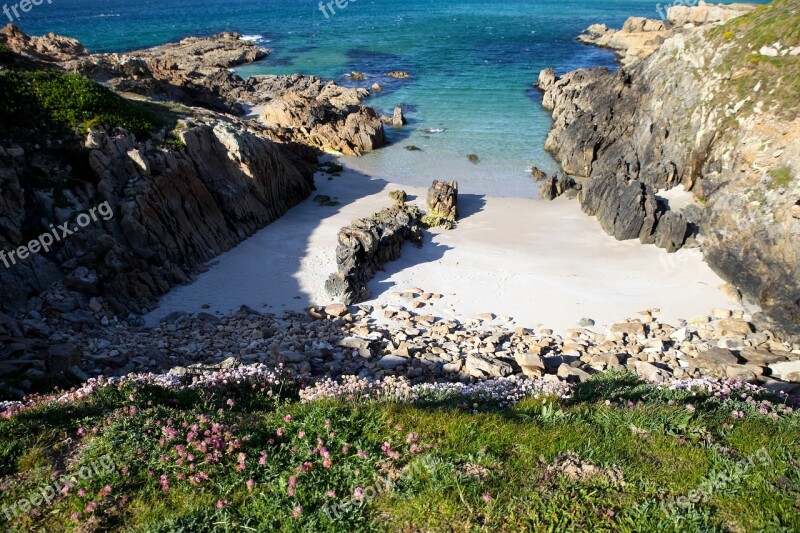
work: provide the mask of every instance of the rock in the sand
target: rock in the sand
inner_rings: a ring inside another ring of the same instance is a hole
[[[658,205],[652,188],[636,179],[629,180],[610,173],[588,181],[580,191],[579,198],[582,209],[586,214],[596,216],[605,231],[619,240],[639,238],[643,243],[652,243],[658,209]]]
[[[349,312],[347,306],[341,303],[335,303],[329,305],[325,307],[325,313],[330,316],[335,317],[340,317],[345,316]]]
[[[558,173],[558,174],[544,178],[539,191],[542,198],[549,201],[553,200],[571,190],[577,192],[577,184],[573,178],[562,173]]]
[[[453,226],[457,219],[458,184],[454,181],[450,182],[442,182],[435,180],[429,189],[427,195],[427,203],[428,211],[426,215],[423,219],[423,223],[429,226],[441,226],[449,229]]]
[[[590,327],[595,325],[595,321],[593,319],[589,318],[583,318],[578,322],[579,326],[584,327]]]
[[[496,377],[503,377],[511,375],[513,372],[511,365],[501,360],[480,355],[474,355],[472,354],[467,357],[465,364],[466,369],[469,375],[477,378]]]
[[[688,223],[680,213],[676,213],[672,211],[666,211],[660,218],[655,230],[655,244],[659,247],[666,249],[670,253],[675,252],[682,247],[685,242],[688,229]]]
[[[351,225],[341,229],[338,235],[339,244],[336,249],[336,256],[338,271],[330,276],[324,285],[329,296],[343,304],[354,304],[368,299],[371,295],[367,284],[385,264],[400,257],[402,245],[408,239],[420,247],[422,243],[422,234],[418,225],[419,211],[415,208],[404,205],[397,205],[384,209],[370,218],[356,220]]]

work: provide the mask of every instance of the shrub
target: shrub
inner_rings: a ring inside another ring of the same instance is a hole
[[[77,74],[63,74],[52,71],[35,70],[31,71],[9,71],[0,73],[0,92],[5,95],[0,105],[0,118],[6,124],[30,124],[31,120],[42,121],[49,127],[85,132],[94,124],[108,124],[114,127],[121,127],[138,136],[146,136],[162,122],[141,104],[127,100],[102,85]]]

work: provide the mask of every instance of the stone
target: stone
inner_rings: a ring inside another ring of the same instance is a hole
[[[458,215],[457,205],[458,199],[458,184],[456,181],[446,182],[434,180],[432,185],[428,191],[426,201],[428,210],[425,220],[428,221],[428,225],[441,225],[448,226],[444,221],[452,225],[457,221]]]
[[[503,377],[511,375],[513,372],[512,366],[501,360],[480,355],[471,354],[466,357],[465,367],[469,375],[477,378],[496,377]]]
[[[647,381],[654,383],[661,383],[670,377],[670,373],[668,371],[648,362],[640,361],[635,361],[634,366],[637,374]]]
[[[539,355],[532,353],[518,353],[513,356],[515,360],[522,370],[525,375],[533,378],[542,376],[545,373],[546,369],[543,359]]]
[[[572,367],[566,364],[561,364],[558,368],[556,375],[561,378],[571,381],[578,381],[582,382],[587,380],[592,376],[587,372],[578,368]]]
[[[698,365],[702,367],[724,367],[738,364],[738,358],[731,350],[720,348],[711,348],[704,352],[700,352],[696,355],[695,359]]]
[[[595,321],[593,319],[589,318],[583,318],[578,322],[579,326],[584,327],[590,327],[595,325]]]
[[[400,355],[387,354],[377,361],[377,363],[381,368],[388,369],[393,369],[406,364],[409,362],[409,358],[398,356]]]
[[[739,320],[730,318],[719,321],[716,325],[716,331],[719,337],[745,337],[754,331],[752,324],[744,320]]]
[[[630,337],[645,336],[645,326],[640,322],[623,322],[621,323],[617,323],[611,326],[611,332],[614,334],[626,335]]]
[[[800,383],[800,360],[793,361],[787,361],[770,364],[769,367],[771,377],[792,383]]]
[[[340,303],[332,304],[325,307],[325,312],[328,316],[335,317],[342,317],[348,314],[349,311],[347,306]]]
[[[725,368],[727,378],[731,378],[749,382],[756,382],[758,377],[764,374],[764,370],[763,367],[755,365],[732,365]]]
[[[672,211],[666,211],[659,219],[655,229],[655,242],[656,246],[666,249],[667,252],[671,253],[675,252],[682,247],[686,239],[688,228],[688,223],[680,213],[676,213]]]
[[[789,352],[774,352],[764,349],[759,349],[748,347],[744,347],[740,353],[741,357],[746,360],[747,363],[757,365],[764,366],[780,362],[787,361],[792,354]]]

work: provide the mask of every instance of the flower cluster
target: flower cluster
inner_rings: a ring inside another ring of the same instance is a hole
[[[417,398],[413,388],[405,377],[388,376],[380,380],[371,380],[350,375],[342,377],[341,382],[326,378],[317,382],[312,386],[300,391],[300,400],[305,403],[322,398],[334,398],[352,401],[367,400],[406,402],[414,402]]]
[[[572,388],[568,383],[541,379],[522,379],[511,377],[477,382],[471,384],[457,383],[445,383],[421,384],[414,387],[414,391],[419,398],[434,400],[457,399],[461,398],[473,402],[486,402],[498,405],[500,407],[508,407],[528,398],[537,398],[545,396],[555,396],[561,398],[568,398]]]

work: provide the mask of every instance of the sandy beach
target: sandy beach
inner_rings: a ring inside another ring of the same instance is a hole
[[[401,259],[388,265],[370,284],[374,299],[365,303],[402,307],[408,303],[396,294],[409,287],[442,294],[443,298],[418,311],[463,321],[484,313],[494,313],[498,320],[525,327],[545,327],[564,332],[585,317],[595,320],[598,328],[635,315],[639,311],[656,307],[667,322],[703,314],[715,307],[735,308],[735,304],[718,288],[724,283],[703,261],[699,250],[682,250],[675,254],[634,241],[620,242],[604,233],[595,219],[583,214],[576,202],[564,199],[548,202],[533,199],[489,197],[461,189],[459,199],[460,222],[455,230],[428,232],[422,249],[406,244]],[[174,288],[146,318],[150,325],[173,311],[225,313],[245,305],[264,312],[305,309],[312,304],[330,304],[323,283],[335,269],[336,232],[356,218],[366,217],[391,203],[387,192],[401,187],[409,193],[409,202],[424,208],[425,190],[403,187],[348,170],[338,177],[317,174],[317,191],[312,197],[234,249],[214,260],[193,284]],[[323,206],[313,198],[326,194],[340,203],[336,206]]]

